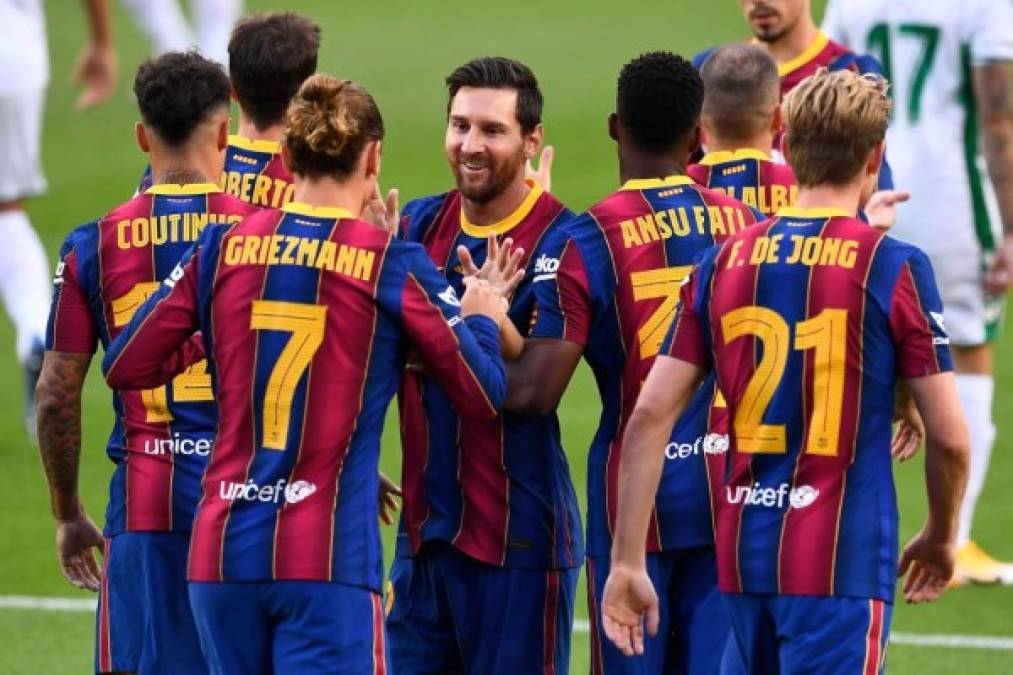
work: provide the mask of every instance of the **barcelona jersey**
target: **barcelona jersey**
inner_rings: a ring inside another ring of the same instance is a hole
[[[230,135],[223,170],[219,182],[223,191],[257,207],[280,208],[292,200],[293,192],[292,178],[283,163],[279,143],[265,140],[253,140],[237,135]],[[139,193],[152,185],[151,169],[148,165],[140,182]]]
[[[73,230],[61,248],[46,341],[48,350],[92,354],[100,341],[105,348],[124,329],[136,311],[155,290],[208,225],[232,223],[255,211],[252,207],[220,192],[215,185],[159,185],[154,186],[99,219]],[[216,417],[211,382],[199,337],[190,342],[192,358],[166,365],[168,375],[176,375],[164,385],[142,390],[114,391],[115,422],[106,451],[116,466],[110,485],[105,532],[108,537],[127,531],[160,531],[189,532],[200,491],[200,480],[214,444]]]
[[[725,194],[744,203],[769,217],[781,209],[794,204],[797,193],[793,172],[789,166],[772,161],[764,152],[751,149],[740,149],[733,152],[725,151],[707,153],[698,163],[687,167],[687,174],[699,184]]]
[[[785,209],[775,218],[745,230],[706,255],[682,293],[681,310],[662,352],[716,372],[731,422],[731,449],[719,504],[716,541],[720,590],[736,593],[859,597],[892,601],[897,571],[898,517],[890,453],[896,379],[919,378],[952,369],[940,302],[929,261],[920,250],[891,238],[840,210]]]
[[[680,285],[689,274],[699,253],[757,221],[757,215],[746,206],[722,194],[697,186],[685,175],[662,179],[634,180],[558,230],[545,248],[545,272],[536,278],[537,318],[530,337],[560,339],[580,345],[597,381],[602,403],[601,417],[588,457],[588,553],[595,556],[609,555],[616,515],[623,432],[640,390],[676,312]],[[700,389],[685,420],[674,431],[666,451],[667,459],[646,544],[649,551],[714,544],[709,477],[728,446],[725,440],[707,435],[709,409],[714,393],[713,380]]]
[[[496,323],[486,316],[460,317],[458,297],[418,245],[406,243],[342,210],[290,202],[283,210],[264,210],[233,226],[209,229],[168,277],[105,356],[103,365],[110,383],[146,386],[159,378],[159,363],[193,330],[202,330],[219,413],[216,447],[204,477],[203,492],[192,532],[188,577],[192,581],[247,581],[300,580],[340,582],[379,591],[382,577],[377,495],[380,436],[386,411],[400,380],[409,343],[418,349],[456,406],[476,418],[494,419],[504,399],[505,381]]]
[[[424,542],[435,539],[448,541],[465,554],[488,564],[536,568],[575,567],[583,563],[583,543],[579,512],[555,412],[540,417],[505,413],[492,421],[457,413],[438,381],[413,373],[407,374],[400,396],[404,502],[398,544],[401,555],[416,554]],[[528,194],[516,211],[499,223],[482,226],[471,224],[463,214],[459,191],[412,201],[405,208],[401,227],[407,240],[421,243],[458,292],[464,280],[456,247],[466,246],[478,266],[485,261],[488,235],[512,239],[524,252],[525,275],[512,300],[509,316],[522,335],[528,333],[534,306],[533,282],[549,270],[536,252],[553,226],[572,216],[562,203],[531,180]]]

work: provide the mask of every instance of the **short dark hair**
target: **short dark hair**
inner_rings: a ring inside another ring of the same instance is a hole
[[[734,141],[749,139],[770,124],[772,113],[779,103],[780,81],[776,63],[765,49],[745,43],[733,43],[715,50],[702,65],[701,74],[705,88],[703,114],[718,136]]]
[[[445,80],[449,93],[447,108],[449,114],[453,100],[459,90],[463,87],[502,89],[511,89],[517,91],[516,117],[524,134],[530,133],[542,121],[543,97],[534,73],[523,63],[504,57],[485,57],[472,60],[454,70]]]
[[[316,71],[321,35],[321,27],[296,12],[272,12],[255,14],[239,21],[233,29],[228,46],[230,78],[240,106],[259,130],[282,122],[289,103],[304,81]]]
[[[186,143],[195,128],[217,109],[229,108],[229,80],[221,66],[194,51],[184,52],[170,52],[143,62],[138,69],[133,88],[143,123],[155,132],[160,139],[171,146],[177,147]]]
[[[699,74],[690,62],[675,54],[663,50],[643,54],[623,66],[618,78],[616,112],[620,121],[638,147],[649,152],[662,152],[670,150],[698,125],[703,102],[704,86]]]

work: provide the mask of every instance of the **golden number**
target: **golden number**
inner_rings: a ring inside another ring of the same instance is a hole
[[[178,402],[205,402],[214,400],[211,378],[207,373],[207,360],[201,360],[173,379],[174,400]],[[140,282],[124,295],[111,301],[114,327],[122,327],[129,323],[133,316],[148,298],[158,290],[161,282]],[[146,411],[146,422],[169,422],[174,419],[168,407],[168,399],[166,387],[162,386],[141,391],[142,401]]]
[[[285,450],[291,415],[292,402],[297,385],[323,341],[327,308],[323,306],[299,303],[262,300],[255,300],[253,304],[250,325],[251,329],[280,331],[291,333],[291,337],[280,354],[268,380],[264,397],[263,432],[263,446],[268,449]]]
[[[662,298],[662,302],[638,331],[641,358],[650,358],[658,354],[678,306],[681,285],[685,278],[692,272],[693,266],[668,267],[630,273],[635,301]]]
[[[785,424],[764,424],[762,420],[773,396],[781,382],[788,361],[790,329],[782,317],[772,310],[757,306],[738,307],[721,319],[725,345],[743,336],[755,336],[762,342],[762,357],[746,387],[733,421],[739,451],[749,453],[786,453]],[[847,351],[847,311],[842,309],[825,309],[815,317],[795,324],[795,350],[815,349],[813,384],[813,412],[810,420],[806,453],[834,457],[838,451]]]

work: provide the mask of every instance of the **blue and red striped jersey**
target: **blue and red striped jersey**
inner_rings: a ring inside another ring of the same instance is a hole
[[[283,163],[279,143],[265,140],[253,140],[237,135],[230,135],[226,152],[224,168],[219,181],[220,187],[223,191],[257,207],[280,208],[292,200],[293,194],[292,178]],[[151,169],[149,165],[143,174],[138,191],[142,192],[152,185]]]
[[[583,541],[579,511],[555,413],[539,417],[505,413],[492,421],[457,413],[439,383],[416,373],[407,374],[400,394],[401,432],[404,457],[402,483],[404,499],[398,544],[401,555],[416,554],[424,542],[435,539],[447,541],[466,554],[488,564],[536,568],[578,567],[583,561]],[[409,241],[420,242],[454,288],[461,290],[463,277],[456,249],[464,244],[478,265],[485,261],[488,236],[509,237],[524,250],[525,277],[516,291],[508,314],[522,335],[528,332],[534,306],[533,280],[541,274],[543,262],[534,253],[553,226],[573,216],[561,202],[532,181],[530,192],[516,211],[499,223],[483,226],[471,224],[463,214],[460,194],[456,191],[413,201],[405,207],[402,223],[403,234]]]
[[[106,349],[149,295],[153,293],[208,224],[232,223],[256,210],[252,207],[220,192],[215,185],[157,185],[96,220],[72,231],[61,248],[46,340],[48,350],[92,354],[100,341]],[[162,531],[189,532],[200,491],[200,480],[214,442],[216,416],[210,379],[203,358],[162,386],[144,390],[114,390],[115,423],[106,450],[116,466],[111,482],[105,527],[107,537],[126,531]],[[199,359],[203,352],[199,337],[194,339],[195,356]]]
[[[722,194],[697,186],[687,176],[674,176],[662,180],[634,180],[555,232],[544,253],[546,273],[536,282],[537,318],[530,337],[561,339],[580,345],[597,381],[603,409],[588,457],[588,553],[609,556],[616,516],[622,436],[640,390],[676,312],[680,285],[691,271],[698,254],[759,219],[748,207]],[[646,546],[649,551],[707,545],[714,541],[709,477],[726,446],[723,439],[708,436],[708,416],[714,389],[712,381],[697,394],[687,418],[674,429]]]
[[[929,261],[920,250],[886,236],[842,211],[785,209],[777,217],[743,231],[706,256],[682,292],[681,309],[664,353],[715,370],[731,422],[731,447],[716,521],[720,589],[726,592],[860,597],[892,601],[897,572],[898,517],[890,454],[895,381],[934,374],[952,368],[941,305]]]
[[[790,167],[773,161],[762,151],[745,148],[732,152],[724,151],[707,153],[698,163],[687,166],[687,174],[699,184],[721,192],[740,201],[770,217],[782,208],[794,205],[797,192],[794,175]]]
[[[206,473],[191,540],[189,578],[194,581],[301,580],[332,581],[381,589],[382,565],[377,499],[380,439],[385,413],[400,381],[409,344],[419,350],[456,406],[477,418],[493,419],[502,405],[506,385],[496,323],[483,315],[460,318],[458,297],[418,245],[406,243],[344,211],[291,202],[281,210],[264,210],[229,228],[209,229],[107,352],[103,365],[110,383],[145,386],[158,376],[157,365],[190,331],[202,330],[219,411],[217,443]]]

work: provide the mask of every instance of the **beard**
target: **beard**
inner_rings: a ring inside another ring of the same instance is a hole
[[[487,176],[482,180],[476,181],[465,176],[460,167],[459,162],[451,159],[451,167],[458,190],[462,196],[470,201],[478,203],[487,203],[504,193],[507,188],[525,164],[525,158],[522,150],[516,155],[502,160],[497,164],[494,159],[487,162]]]

